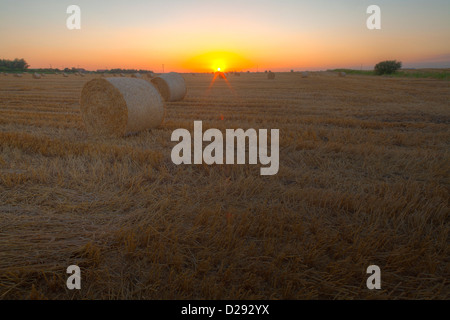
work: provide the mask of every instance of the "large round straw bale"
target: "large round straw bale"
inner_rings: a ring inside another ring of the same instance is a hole
[[[268,79],[272,79],[271,80],[275,79],[275,73],[274,73],[270,71],[268,73]]]
[[[302,78],[307,78],[309,76],[308,72],[304,71],[306,72],[302,72]]]
[[[346,73],[344,72],[339,72],[339,77],[345,77],[346,75]]]
[[[185,97],[187,90],[184,78],[180,74],[173,72],[169,73],[163,74],[159,76],[152,79],[151,81],[156,87],[165,101],[179,101]]]
[[[34,79],[41,79],[41,75],[37,73],[34,73],[33,76]]]
[[[82,117],[86,128],[89,133],[94,135],[109,136],[121,136],[143,130],[157,127],[162,123],[164,116],[164,104],[162,99],[156,88],[150,83],[142,79],[124,78],[108,78],[106,79],[95,79],[86,83],[83,88],[80,101]]]

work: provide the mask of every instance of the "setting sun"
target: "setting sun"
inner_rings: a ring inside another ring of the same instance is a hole
[[[223,51],[217,51],[213,52],[201,53],[192,57],[188,59],[183,63],[182,67],[189,70],[193,70],[197,72],[226,72],[231,70],[235,71],[246,70],[253,67],[254,63],[243,57],[241,54]]]

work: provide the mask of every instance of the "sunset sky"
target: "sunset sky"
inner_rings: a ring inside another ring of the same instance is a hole
[[[120,1],[88,0],[55,1],[15,0],[0,0],[0,58],[6,59],[23,58],[34,68],[45,67],[81,67],[91,70],[110,68],[126,68],[145,69],[161,72],[163,63],[166,71],[191,72],[210,72],[220,67],[223,71],[230,70],[272,71],[307,70],[320,70],[343,67],[369,69],[380,60],[395,59],[402,61],[405,67],[450,67],[450,0],[421,1],[413,0],[384,1],[346,0],[342,1],[330,0],[305,1],[301,0],[184,0],[152,1],[136,0]],[[381,7],[382,30],[370,30],[366,29],[367,7],[373,3]],[[81,7],[81,30],[70,30],[66,29],[67,6],[75,4]]]

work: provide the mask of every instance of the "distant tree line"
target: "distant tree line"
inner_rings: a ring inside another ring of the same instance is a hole
[[[17,58],[13,60],[1,59],[0,60],[0,70],[5,71],[24,71],[29,68],[29,66],[27,62],[23,59],[17,59]]]
[[[118,68],[116,69],[112,69],[103,71],[103,70],[99,72],[117,73],[131,73],[129,74],[136,73],[143,73],[141,74],[148,73],[153,73],[153,71],[145,70],[139,69],[141,70],[131,69],[122,69]]]
[[[69,73],[84,72],[88,72],[83,68],[74,68],[76,67],[62,69],[56,68],[46,68],[32,69],[28,70],[30,65],[23,59],[17,59],[17,58],[13,60],[0,59],[0,72],[23,72],[27,70],[30,72],[39,72],[44,73],[65,72]],[[127,69],[123,69],[117,68],[119,69],[103,70],[98,70],[95,72],[108,73],[126,73],[130,74],[135,73],[143,73],[141,74],[149,73],[153,73],[153,71],[145,70]]]

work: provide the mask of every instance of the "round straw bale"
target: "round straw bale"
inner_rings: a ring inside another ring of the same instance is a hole
[[[37,73],[34,73],[33,76],[34,79],[40,79],[41,77],[41,75]]]
[[[82,90],[80,102],[82,116],[87,132],[94,135],[109,136],[121,136],[143,130],[157,127],[162,123],[164,116],[164,104],[162,99],[156,88],[150,83],[144,80],[129,78],[109,78],[105,79],[94,79],[86,83]]]
[[[344,72],[339,72],[339,77],[345,77],[346,75],[346,73]]]
[[[304,71],[306,72],[302,72],[302,78],[307,78],[309,76],[308,72]]]
[[[156,87],[165,101],[179,101],[185,97],[187,90],[184,78],[180,74],[173,72],[169,73],[163,74],[159,76],[152,79],[151,81]]]
[[[13,76],[18,77],[22,77],[22,74],[17,73]]]
[[[142,75],[139,73],[135,73],[130,76],[133,78],[142,78]]]
[[[69,75],[67,73],[63,73],[63,77],[68,77]]]
[[[268,73],[268,79],[272,79],[271,80],[275,79],[275,73],[274,73],[270,71]]]

